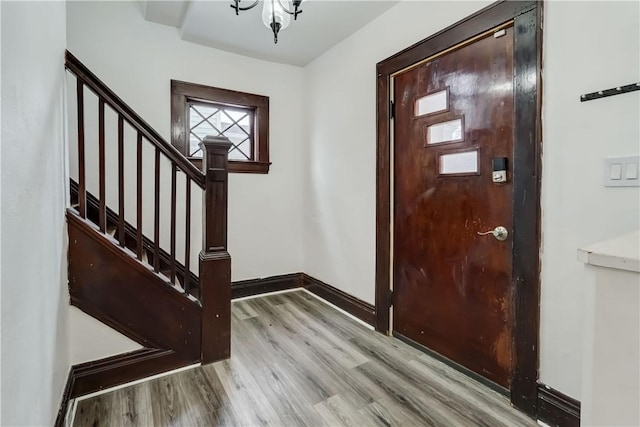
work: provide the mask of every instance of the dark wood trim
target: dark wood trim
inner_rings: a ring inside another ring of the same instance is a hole
[[[97,227],[68,210],[67,215],[70,242],[69,247],[69,291],[71,304],[145,347],[160,348],[174,350],[188,360],[197,360],[200,350],[201,307],[197,301],[190,299],[158,276],[132,256],[128,254],[107,237],[97,231]]]
[[[389,75],[408,67],[422,60],[509,21],[519,15],[536,7],[539,2],[530,0],[520,1],[499,1],[488,6],[469,16],[397,53],[378,63],[377,68],[378,76]]]
[[[239,173],[244,173],[267,174],[269,171],[271,163],[265,163],[257,161],[250,162],[242,161],[236,161],[230,160],[229,163],[230,172]],[[188,159],[194,164],[194,165],[200,169],[202,168],[202,158],[196,158],[192,157]]]
[[[111,357],[72,366],[73,380],[71,391],[71,397],[76,397],[108,388],[123,384],[199,362],[198,360],[190,360],[183,357],[170,350],[165,350],[144,348],[133,352],[120,354]]]
[[[344,310],[350,314],[360,319],[366,323],[373,326],[375,325],[375,308],[374,306],[359,299],[304,273],[303,278],[304,288],[325,300]]]
[[[413,111],[412,120],[429,119],[437,115],[443,115],[446,113],[450,112],[450,90],[449,86],[445,86],[414,97],[412,101],[413,107]],[[446,108],[441,110],[434,111],[432,112],[419,115],[417,113],[417,106],[418,100],[434,95],[443,91],[446,92]]]
[[[78,208],[79,213],[82,218],[86,218],[86,180],[84,130],[84,87],[83,82],[79,79],[77,79],[77,121],[78,155],[78,181],[79,185]]]
[[[158,260],[158,272],[168,269],[172,260],[170,254],[156,245],[154,240],[142,235],[143,247],[155,259],[149,263],[155,266],[156,257]],[[90,193],[86,192],[87,210],[87,219],[95,223],[92,218],[98,210],[101,205],[98,199]],[[137,228],[126,221],[124,222],[125,242],[125,247],[132,248],[134,239],[137,239]],[[193,272],[189,270],[189,287],[188,292],[197,298],[199,297],[198,280],[198,276]],[[105,227],[118,224],[119,220],[118,214],[109,208],[105,206],[106,216],[106,222]],[[176,260],[176,273],[179,280],[184,280],[185,270],[185,266]],[[72,178],[70,181],[70,190],[72,202],[77,197],[78,191],[78,185]]]
[[[244,173],[267,174],[269,173],[271,163],[267,161],[229,161],[229,171],[236,173]]]
[[[150,270],[139,262],[133,257],[128,255],[115,245],[105,236],[98,232],[98,228],[95,224],[87,222],[78,217],[75,211],[67,209],[67,220],[68,224],[73,224],[78,230],[100,242],[101,245],[117,256],[123,259],[138,272],[145,275],[156,276]],[[171,296],[176,295],[180,297],[183,305],[190,307],[199,307],[198,303],[187,298],[167,281],[163,281],[162,286],[158,287]],[[169,283],[169,287],[164,285]]]
[[[537,418],[550,426],[569,427],[576,427],[580,426],[580,418],[581,406],[580,402],[554,389],[543,384],[538,384],[537,391],[538,395],[537,400],[538,414]]]
[[[97,360],[71,366],[59,410],[55,422],[55,427],[64,427],[70,400],[84,395],[131,382],[193,364],[199,362],[185,359],[177,355],[173,351],[145,348],[136,351],[124,353]]]
[[[54,427],[64,427],[67,415],[69,408],[69,402],[72,398],[71,394],[74,380],[74,370],[72,365],[69,371],[66,384],[63,393],[61,401],[59,410],[54,423]]]
[[[541,86],[542,3],[539,6],[515,17],[514,22],[515,41],[514,46],[514,105],[515,111],[513,169],[513,246],[512,279],[514,318],[513,323],[512,350],[514,362],[511,386],[511,404],[531,415],[536,414],[539,346],[540,280],[540,255],[541,213],[540,201],[542,132],[541,127]]]
[[[228,161],[229,172],[267,174],[271,164],[269,160],[269,97],[259,95],[175,80],[171,80],[171,139],[173,146],[186,157],[190,155],[187,140],[187,133],[188,101],[196,101],[209,102],[254,109],[254,159],[250,161]],[[196,168],[201,164],[201,159],[189,158]]]
[[[540,183],[540,143],[542,134],[540,125],[541,85],[542,3],[535,1],[499,1],[390,57],[377,64],[377,128],[376,271],[375,326],[378,331],[388,333],[390,324],[389,311],[391,303],[390,292],[391,245],[390,154],[390,87],[392,75],[424,59],[510,21],[514,20],[514,56],[516,73],[514,99],[516,121],[514,159],[514,170],[518,171],[514,181],[514,259],[513,263],[514,315],[514,334],[513,351],[515,363],[511,391],[511,403],[533,417],[536,413],[537,399],[539,311]]]
[[[144,136],[144,138],[154,145],[166,156],[179,166],[182,171],[189,176],[189,178],[202,188],[204,188],[204,175],[173,146],[162,138],[159,134],[130,107],[89,70],[87,67],[68,51],[66,51],[65,58],[65,68],[70,71],[99,97],[103,100],[120,115],[133,127]]]
[[[206,184],[203,196],[203,248],[199,255],[199,279],[200,299],[202,306],[202,336],[201,356],[202,364],[210,363],[229,357],[231,349],[231,258],[227,250],[228,186],[228,155],[231,144],[228,138],[220,136],[206,136],[201,144],[203,152],[203,168],[206,178]]]
[[[388,334],[390,330],[390,308],[392,303],[390,274],[391,270],[391,254],[390,250],[391,242],[391,212],[390,173],[391,169],[390,158],[390,121],[391,117],[390,80],[390,74],[383,74],[378,70],[377,85],[377,106],[376,113],[377,131],[376,186],[377,191],[376,200],[376,261],[375,310],[376,316],[375,327],[380,333]]]
[[[245,280],[233,282],[231,286],[232,295],[232,299],[285,290],[299,288],[303,287],[303,273],[294,273],[290,274]]]
[[[373,326],[375,323],[375,307],[359,299],[304,273],[293,273],[289,274],[232,282],[232,299],[291,289],[303,288],[369,324]]]

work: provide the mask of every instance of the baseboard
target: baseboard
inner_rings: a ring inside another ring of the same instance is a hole
[[[63,427],[68,410],[70,400],[84,395],[138,380],[193,364],[199,361],[190,361],[170,350],[165,350],[144,348],[136,351],[116,355],[106,358],[75,365],[71,367],[63,395],[59,411],[55,423],[55,427]]]
[[[554,389],[543,384],[538,384],[538,392],[537,405],[538,419],[543,422],[551,426],[566,427],[576,427],[580,426],[580,402]]]
[[[170,350],[152,349],[145,348],[137,351],[116,355],[111,357],[72,366],[72,373],[69,378],[72,380],[70,396],[72,398],[126,383],[199,362],[195,360],[187,360],[182,356]]]
[[[232,282],[231,286],[232,298],[233,299],[289,289],[298,288],[303,286],[302,273],[294,273],[290,274],[253,279]]]
[[[375,307],[372,305],[342,291],[306,274],[303,274],[303,284],[304,288],[365,322],[366,323],[375,327]]]
[[[233,299],[266,293],[298,288],[302,287],[370,325],[375,326],[375,307],[357,298],[319,280],[304,273],[294,273],[290,274],[254,279],[233,282],[231,286]]]

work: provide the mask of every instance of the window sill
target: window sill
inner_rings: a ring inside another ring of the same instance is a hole
[[[249,173],[264,174],[268,174],[270,167],[271,163],[267,162],[251,161],[253,162],[245,161],[229,161],[229,172],[240,173]]]
[[[229,172],[234,173],[245,173],[264,174],[268,174],[270,168],[271,162],[247,161],[237,161],[229,160]],[[190,160],[198,169],[202,170],[202,158],[190,158]]]

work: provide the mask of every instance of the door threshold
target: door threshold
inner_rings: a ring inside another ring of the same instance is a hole
[[[392,336],[409,345],[419,350],[433,358],[449,366],[494,391],[509,398],[510,394],[510,390],[490,380],[454,361],[403,335],[396,332],[392,332]]]

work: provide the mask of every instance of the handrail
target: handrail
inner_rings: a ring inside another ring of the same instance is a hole
[[[65,68],[75,74],[77,78],[85,84],[101,98],[151,143],[155,146],[174,163],[194,182],[201,188],[205,189],[205,175],[188,159],[172,145],[166,141],[145,121],[130,107],[98,78],[80,61],[68,51],[66,51],[65,58]]]
[[[165,275],[172,286],[181,286],[174,281],[182,270],[182,290],[189,299],[193,284],[197,289],[201,310],[201,335],[200,362],[204,364],[230,357],[231,301],[231,258],[227,250],[228,154],[232,144],[226,136],[206,136],[202,142],[203,156],[202,172],[175,148],[167,142],[147,123],[67,50],[65,68],[76,77],[78,183],[77,188],[77,205],[79,218],[96,223],[101,233],[117,237],[117,245],[129,250],[142,263],[159,275]],[[85,136],[85,86],[98,96],[97,122],[98,181],[99,200],[92,202],[92,197],[87,190]],[[106,205],[106,175],[105,104],[109,105],[117,114],[117,157],[117,180],[118,210],[116,215]],[[153,156],[154,184],[153,199],[153,239],[146,238],[143,233],[143,223],[151,222],[150,214],[143,216],[143,137],[155,146]],[[202,249],[199,255],[199,276],[193,276],[189,267],[191,256],[191,193],[192,181],[202,188]],[[162,208],[170,209],[169,248],[167,256],[160,246],[161,171],[166,173],[160,162],[161,152],[171,161],[171,183],[169,204],[163,203]],[[185,173],[184,267],[177,260],[178,227],[183,226],[177,222],[177,174],[180,170]],[[136,158],[135,180],[125,185],[125,121],[131,125],[137,133],[135,155],[129,150],[128,155]],[[126,192],[135,198],[136,228],[125,221]],[[153,266],[149,261],[149,250],[153,255]],[[88,201],[94,208],[87,211]],[[110,230],[109,223],[116,226]]]

